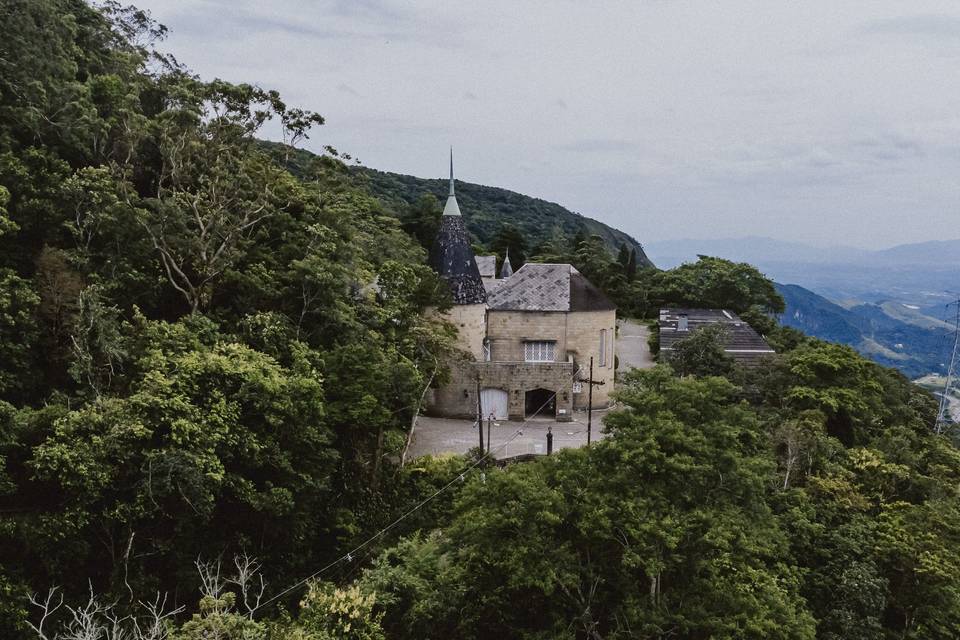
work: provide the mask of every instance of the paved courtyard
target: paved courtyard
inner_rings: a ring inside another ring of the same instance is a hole
[[[574,411],[574,421],[564,423],[548,418],[536,418],[525,422],[505,420],[494,421],[490,429],[491,449],[495,458],[502,459],[527,454],[546,454],[546,436],[548,427],[552,428],[553,437],[553,450],[583,447],[587,442],[587,416],[585,411]],[[478,432],[474,421],[421,416],[418,420],[409,454],[413,458],[429,454],[455,453],[462,454],[479,445]],[[647,342],[649,331],[647,326],[627,320],[620,320],[617,340],[617,352],[621,371],[631,368],[648,368],[654,366]],[[596,440],[601,438],[602,419],[607,409],[593,411],[592,439]],[[488,424],[484,422],[484,440],[486,445]],[[524,433],[512,438],[520,428]]]
[[[638,368],[642,369],[654,367],[654,362],[648,344],[649,328],[645,325],[621,318],[618,322],[617,351],[620,371],[625,371],[630,368]]]
[[[573,422],[559,422],[546,418],[536,418],[526,422],[503,420],[493,422],[490,431],[491,449],[494,457],[500,459],[526,454],[547,454],[546,434],[550,426],[553,434],[553,450],[583,447],[587,441],[587,412],[575,412]],[[466,453],[469,449],[480,446],[477,428],[472,421],[421,416],[418,420],[409,456],[413,458],[429,454],[452,453]],[[592,439],[601,439],[601,421],[607,410],[593,410]],[[487,441],[487,424],[485,420],[484,425],[484,440]],[[511,440],[520,428],[524,433]]]

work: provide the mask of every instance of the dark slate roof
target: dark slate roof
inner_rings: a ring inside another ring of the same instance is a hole
[[[616,310],[615,305],[601,292],[570,264],[546,264],[526,263],[508,278],[500,280],[498,285],[489,292],[488,305],[491,310],[549,311],[577,311]]]
[[[670,351],[675,343],[689,336],[699,328],[713,324],[721,324],[727,329],[724,347],[726,353],[742,364],[756,364],[763,358],[775,353],[760,334],[733,312],[721,309],[668,308],[660,310],[659,322],[660,328],[660,351]],[[679,331],[678,326],[683,316],[687,319],[688,331]]]
[[[470,244],[466,228],[462,217],[458,215],[443,215],[441,219],[440,227],[430,254],[430,266],[448,283],[454,304],[470,304],[485,303],[486,294]]]
[[[480,276],[483,278],[494,278],[496,273],[496,256],[492,255],[487,256],[476,256],[475,258]]]

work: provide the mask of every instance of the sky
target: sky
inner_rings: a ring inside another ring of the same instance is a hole
[[[502,187],[555,202],[629,232],[643,243],[680,238],[759,236],[817,244],[877,248],[908,242],[960,237],[960,2],[814,1],[539,1],[223,0],[133,0],[171,30],[164,48],[207,80],[217,77],[279,90],[287,103],[320,112],[327,120],[302,146],[318,152],[328,144],[374,168],[426,177],[445,177],[452,144],[459,180]]]

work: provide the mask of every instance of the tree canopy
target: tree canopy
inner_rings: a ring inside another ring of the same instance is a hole
[[[430,386],[449,378],[443,363],[454,353],[456,329],[436,318],[450,301],[424,257],[440,206],[425,190],[347,166],[347,154],[308,155],[294,148],[324,122],[318,114],[286,105],[274,90],[202,79],[158,48],[166,32],[148,13],[110,1],[94,7],[81,0],[0,0],[0,636],[13,639],[258,640],[453,638],[953,638],[960,635],[960,460],[955,433],[932,433],[936,404],[926,392],[850,350],[779,327],[770,315],[784,305],[769,281],[751,266],[708,257],[666,272],[653,269],[632,238],[569,214],[561,225],[533,225],[558,212],[540,200],[520,222],[483,207],[476,239],[487,249],[522,259],[572,263],[629,314],[651,318],[662,305],[723,307],[739,312],[781,352],[758,369],[742,370],[721,356],[714,335],[693,336],[672,363],[618,377],[617,408],[607,413],[604,437],[589,447],[500,468],[475,455],[423,457],[401,466],[407,430]],[[272,119],[286,144],[266,144],[257,138]],[[465,211],[486,192],[464,188]],[[502,205],[517,195],[494,190]]]

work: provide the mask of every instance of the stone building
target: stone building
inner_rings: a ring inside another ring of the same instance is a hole
[[[593,407],[606,407],[614,386],[616,307],[571,264],[525,264],[514,273],[507,255],[497,279],[495,256],[474,256],[456,199],[451,158],[450,191],[429,263],[449,285],[454,303],[446,317],[459,331],[459,344],[466,358],[450,363],[451,375],[449,382],[431,392],[427,409],[435,415],[470,418],[477,417],[479,388],[480,411],[486,417],[521,419],[530,415],[552,416],[561,421],[572,419],[572,410],[587,407],[589,361],[593,358],[593,377],[605,384],[593,386]]]

